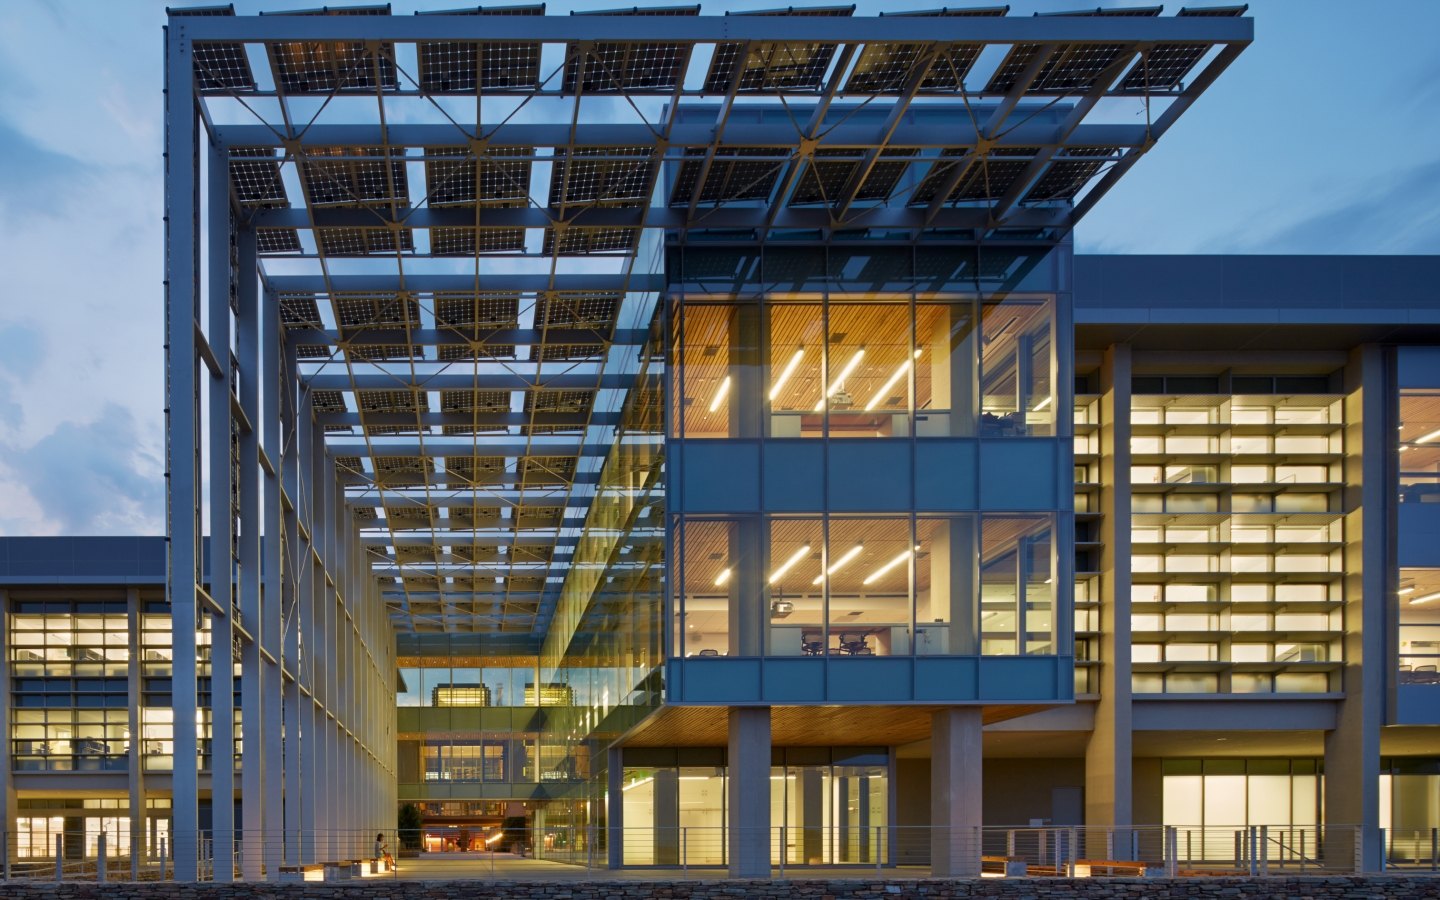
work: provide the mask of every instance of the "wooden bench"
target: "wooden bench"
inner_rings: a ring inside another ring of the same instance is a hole
[[[983,872],[999,873],[1004,877],[1025,877],[1027,873],[1027,863],[1023,858],[1019,857],[992,855],[984,855],[981,859]]]
[[[1073,863],[1073,874],[1077,877],[1091,877],[1095,875],[1124,876],[1148,878],[1162,877],[1164,873],[1163,864],[1140,861],[1107,860],[1091,859],[1078,859]]]
[[[309,864],[307,865],[283,865],[278,867],[278,881],[283,882],[303,882],[308,880],[307,875],[311,873],[320,873],[321,879],[313,880],[323,880],[324,868],[323,864]]]

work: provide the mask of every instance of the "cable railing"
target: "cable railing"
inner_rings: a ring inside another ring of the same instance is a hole
[[[838,877],[1109,877],[1279,876],[1363,873],[1363,829],[1349,825],[951,827],[830,823],[783,825],[752,829],[677,824],[654,827],[472,825],[380,831],[235,832],[232,854],[217,853],[215,832],[199,833],[195,881],[329,881],[378,878],[564,880],[605,877],[612,868],[651,870],[657,878],[724,878],[732,873],[771,878]],[[59,882],[168,881],[177,879],[172,833],[131,842],[129,833],[89,831],[0,833],[4,881]],[[1440,828],[1371,831],[1372,846],[1383,847],[1381,870],[1440,872]]]

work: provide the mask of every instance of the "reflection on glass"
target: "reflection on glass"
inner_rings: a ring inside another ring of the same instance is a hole
[[[1398,642],[1399,681],[1403,684],[1421,684],[1440,685],[1440,569],[1428,568],[1402,568],[1399,575],[1398,604],[1400,613]]]
[[[1402,503],[1440,503],[1440,388],[1430,389],[1406,389],[1401,391],[1400,402],[1398,438],[1400,499]]]
[[[981,653],[985,655],[1015,655],[1025,653],[1053,653],[1053,582],[1050,521],[1046,516],[985,516],[982,521],[981,564]]]
[[[916,436],[969,436],[975,433],[976,380],[976,356],[973,300],[958,300],[947,303],[921,303],[916,307],[916,424]]]
[[[981,412],[979,433],[981,437],[1000,437],[1053,434],[1054,417],[1051,368],[1050,322],[1052,307],[1047,298],[1016,296],[997,303],[986,303],[983,309],[981,370]]]

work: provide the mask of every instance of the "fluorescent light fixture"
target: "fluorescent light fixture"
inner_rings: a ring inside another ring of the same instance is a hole
[[[730,577],[732,572],[731,568],[727,567],[721,571],[714,581],[715,586],[723,585],[727,583]]]
[[[768,581],[773,584],[781,579],[787,571],[803,559],[809,553],[811,549],[810,545],[806,544],[794,553],[771,574]]]
[[[1047,396],[1031,410],[1034,412],[1040,412],[1047,408],[1051,403],[1053,399],[1053,396]]]
[[[907,561],[914,551],[912,549],[908,549],[901,554],[885,564],[865,578],[862,583],[868,585],[884,576],[889,571]]]
[[[722,381],[716,393],[709,406],[709,412],[712,413],[716,412],[727,395],[731,385],[731,378],[728,374]]]
[[[862,347],[857,350],[833,381],[815,408],[816,412],[822,410],[826,400],[840,389],[846,379],[859,364],[865,353],[865,349]]]
[[[778,395],[785,384],[793,374],[804,355],[804,348],[796,349],[794,354],[784,367],[769,391],[769,399],[773,401]]]
[[[906,360],[876,393],[863,409],[870,412],[885,399],[896,385],[907,373],[911,366],[911,360]]]
[[[812,584],[820,584],[827,575],[832,575],[842,567],[855,558],[863,550],[863,544],[858,543],[835,561],[826,571],[823,575],[818,576],[813,580]]]
[[[1413,586],[1409,586],[1400,589],[1396,592],[1400,595],[1405,595],[1407,594],[1412,593],[1417,589]]]
[[[1440,438],[1440,428],[1416,439],[1413,443],[1418,444],[1423,444]]]
[[[1436,599],[1440,599],[1440,591],[1436,591],[1410,600],[1409,603],[1412,605],[1422,604]]]

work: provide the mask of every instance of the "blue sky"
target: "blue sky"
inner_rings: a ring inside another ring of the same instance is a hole
[[[0,219],[7,224],[0,260],[0,534],[163,533],[163,451],[161,73],[164,0],[0,0]],[[1440,0],[1260,0],[1251,3],[1257,41],[1082,223],[1076,238],[1081,253],[1435,253],[1440,246]],[[1012,15],[1095,6],[1097,0],[1011,0]],[[860,0],[858,13],[983,2]],[[317,0],[237,0],[238,12],[317,6]],[[638,0],[549,0],[552,12],[631,5]],[[465,2],[395,0],[396,12],[464,6]],[[703,0],[705,13],[784,4]]]

